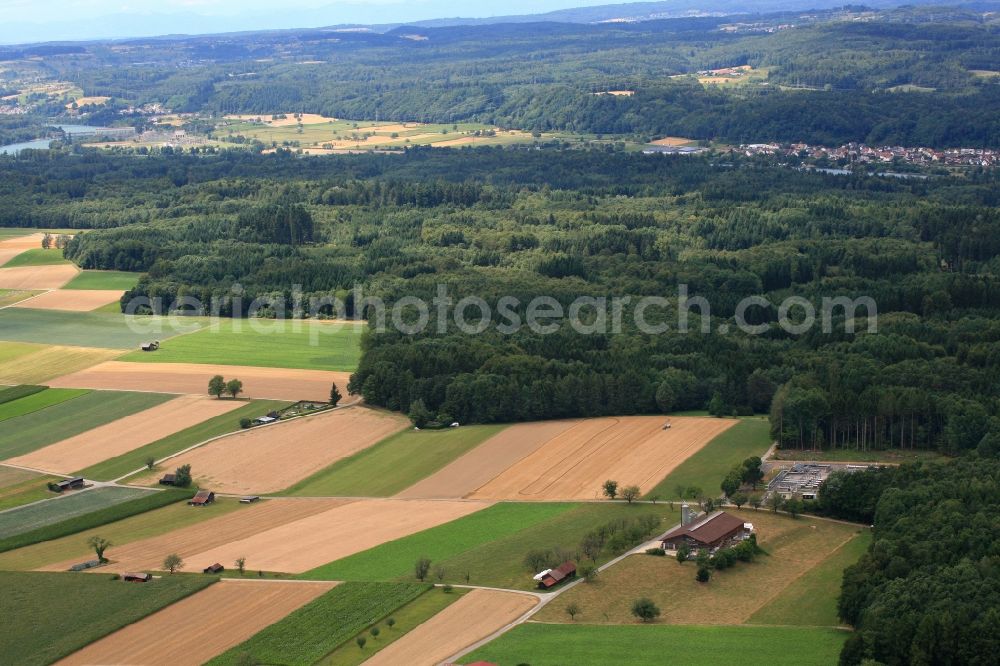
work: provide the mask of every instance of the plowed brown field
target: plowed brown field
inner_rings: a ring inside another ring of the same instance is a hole
[[[58,289],[75,277],[79,271],[73,264],[58,264],[56,265],[26,266],[11,268],[0,268],[0,288],[5,289],[25,290]]]
[[[512,425],[484,442],[435,473],[401,492],[396,496],[408,498],[462,498],[472,493],[498,476],[520,460],[536,451],[559,434],[579,424],[579,420],[564,420]]]
[[[245,555],[249,567],[260,570],[299,573],[364,550],[456,519],[487,507],[490,502],[397,500],[382,499],[357,501],[213,548],[186,558],[189,568],[199,570],[216,562],[227,563]],[[290,502],[302,500],[279,500]]]
[[[244,397],[295,401],[300,400],[328,401],[332,381],[344,388],[349,380],[351,373],[311,370],[180,363],[166,363],[158,364],[116,361],[101,364],[83,371],[61,377],[49,383],[54,387],[109,389],[206,395],[208,381],[213,375],[221,374],[225,377],[237,377],[244,383]],[[358,399],[348,395],[342,404],[349,404]]]
[[[352,407],[256,428],[219,439],[171,459],[169,463],[171,467],[190,464],[198,486],[225,493],[268,493],[280,491],[342,459],[370,446],[408,425],[408,420],[399,415],[361,407]],[[140,484],[156,482],[158,475],[148,475],[133,481]]]
[[[165,403],[82,433],[22,456],[12,458],[8,462],[26,467],[64,474],[69,474],[111,458],[128,452],[211,418],[228,412],[246,404],[241,402],[214,399],[207,396],[181,396]]]
[[[21,302],[13,307],[19,307],[37,309],[46,309],[81,312],[94,310],[110,303],[118,301],[124,292],[120,290],[65,290],[57,289],[39,295],[33,298]]]
[[[238,644],[334,587],[336,583],[275,581],[223,580],[189,597],[169,606],[86,647],[58,663],[65,665],[133,664],[176,666],[199,665]]]
[[[415,628],[364,662],[365,666],[393,666],[404,663],[410,666],[433,666],[495,632],[527,612],[538,603],[538,599],[531,595],[492,590],[474,589],[430,619]]]
[[[262,501],[220,516],[157,536],[109,548],[107,554],[112,563],[97,571],[123,572],[161,569],[164,558],[171,553],[177,553],[186,561],[195,554],[318,514],[328,511],[347,502],[349,500],[323,499],[273,499]],[[42,569],[49,571],[64,571],[78,562],[77,559],[51,564]],[[220,563],[227,567],[231,566],[237,557],[248,555],[247,567],[259,568],[248,553],[242,553]],[[191,511],[205,510],[195,507],[190,507]],[[190,565],[185,570],[193,570]]]
[[[471,494],[469,497],[481,499],[563,500],[600,498],[603,480],[610,479],[618,480],[619,486],[638,485],[642,491],[647,491],[677,466],[719,434],[733,425],[737,421],[713,418],[679,417],[671,418],[672,428],[664,430],[665,417],[619,417],[584,420],[563,431]],[[532,424],[539,428],[547,424]]]

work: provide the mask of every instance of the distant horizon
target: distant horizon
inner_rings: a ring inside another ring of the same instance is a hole
[[[176,34],[205,35],[234,32],[298,29],[343,25],[387,25],[431,20],[464,19],[486,19],[503,16],[541,14],[557,10],[629,3],[609,0],[488,0],[472,5],[446,0],[289,0],[276,11],[274,3],[261,0],[161,0],[154,11],[109,0],[54,0],[46,4],[46,16],[58,19],[37,21],[38,5],[26,0],[12,0],[3,4],[3,21],[0,25],[0,45],[11,46],[48,42],[89,41],[156,37]]]

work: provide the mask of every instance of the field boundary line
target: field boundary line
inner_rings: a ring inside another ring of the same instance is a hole
[[[153,464],[157,465],[219,440],[255,429],[256,428],[248,428],[221,434],[198,443],[158,460]],[[281,424],[340,410],[352,408],[363,404],[361,400],[357,400],[348,404],[334,407],[310,414],[303,414],[270,424],[256,427],[257,428],[266,428],[280,426]],[[144,466],[110,481],[117,484],[130,477],[150,469]]]
[[[45,289],[40,291],[40,293],[34,294],[18,301],[8,304],[4,306],[0,307],[0,310],[2,310],[14,307],[31,300],[42,296],[48,293],[57,290],[55,289]],[[27,291],[37,291],[35,290],[24,290]]]

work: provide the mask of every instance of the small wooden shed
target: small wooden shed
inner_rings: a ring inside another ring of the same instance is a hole
[[[144,583],[149,582],[152,578],[151,574],[147,573],[128,573],[128,572],[123,575],[123,580],[126,582],[135,582]]]
[[[208,574],[215,574],[222,573],[225,569],[221,563],[215,563],[203,569],[203,573]]]
[[[192,506],[205,506],[214,502],[215,498],[214,492],[206,490],[199,490],[193,498],[187,502]]]
[[[176,474],[172,473],[168,473],[163,475],[160,479],[158,483],[161,485],[167,485],[171,486],[175,485],[176,481]]]

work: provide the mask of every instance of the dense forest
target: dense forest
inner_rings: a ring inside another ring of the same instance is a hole
[[[690,308],[691,330],[646,334],[627,316],[620,331],[580,335],[566,327],[552,334],[490,327],[475,336],[459,331],[452,322],[414,335],[373,331],[364,342],[364,357],[350,387],[372,403],[406,411],[418,400],[435,415],[475,422],[707,409],[716,414],[770,413],[775,435],[786,448],[931,449],[952,453],[975,448],[993,429],[1000,393],[993,378],[1000,361],[1000,291],[996,279],[1000,251],[996,174],[911,179],[814,174],[733,156],[703,157],[646,156],[605,150],[483,149],[458,151],[412,149],[401,155],[361,155],[330,159],[229,152],[217,155],[77,156],[37,152],[2,161],[0,224],[86,228],[65,251],[82,267],[142,271],[147,274],[130,296],[150,297],[161,312],[181,297],[196,297],[230,316],[232,288],[237,283],[247,299],[287,299],[275,314],[288,317],[295,288],[307,298],[336,295],[352,317],[373,314],[352,290],[391,303],[413,295],[430,301],[443,286],[454,303],[466,296],[480,296],[494,310],[505,295],[519,300],[513,311],[522,318],[529,299],[544,294],[566,308],[577,298],[665,296],[670,303],[654,311],[658,322],[676,322],[678,285],[709,302],[710,312]],[[877,305],[877,334],[868,328],[868,310],[833,310],[828,333],[817,326],[797,335],[778,327],[778,304],[792,294],[819,305],[824,297],[870,297]],[[769,325],[762,335],[732,326],[740,300],[753,295],[769,301],[744,311],[748,323]],[[326,305],[316,315],[336,314]]]
[[[132,105],[159,104],[175,111],[223,114],[312,112],[340,118],[441,122],[475,121],[534,131],[560,130],[644,138],[668,135],[733,142],[796,141],[833,145],[854,141],[878,144],[1000,147],[1000,127],[994,110],[1000,102],[1000,23],[994,14],[959,8],[908,7],[879,11],[849,5],[837,10],[688,18],[605,24],[527,23],[440,27],[401,27],[385,33],[308,30],[67,45],[38,53],[16,47],[0,48],[0,59],[21,61],[34,72],[78,85],[88,95],[111,96],[110,105],[83,115],[85,122],[142,124],[143,118],[125,113]],[[732,86],[702,85],[694,74],[707,69],[747,65],[764,76],[758,83]],[[635,91],[631,97],[595,94],[611,90]]]
[[[857,628],[844,647],[840,661],[843,666],[870,663],[893,665],[912,664],[994,664],[1000,644],[1000,528],[996,517],[1000,507],[1000,464],[995,437],[982,447],[984,456],[973,453],[946,465],[924,463],[831,477],[820,490],[821,503],[829,514],[854,520],[863,519],[874,522],[872,545],[858,563],[846,569],[839,605],[840,618]]]

